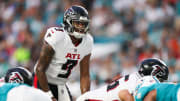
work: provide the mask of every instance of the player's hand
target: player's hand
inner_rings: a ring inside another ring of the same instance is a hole
[[[54,97],[50,98],[53,100],[51,101],[56,101],[58,100]]]

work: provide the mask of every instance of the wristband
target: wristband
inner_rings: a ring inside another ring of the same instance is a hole
[[[50,98],[54,97],[51,91],[47,91],[49,92],[45,92],[48,96],[52,97]]]

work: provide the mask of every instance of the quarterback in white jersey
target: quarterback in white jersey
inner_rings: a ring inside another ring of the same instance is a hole
[[[125,96],[125,98],[121,97],[122,93],[119,92],[125,90],[130,94],[134,94],[133,93],[135,90],[136,86],[140,83],[139,81],[144,79],[141,79],[145,76],[149,76],[151,75],[155,76],[162,81],[167,79],[168,75],[168,69],[165,63],[161,61],[158,59],[147,59],[143,61],[142,61],[139,68],[139,71],[129,75],[126,75],[125,77],[118,79],[120,80],[116,80],[111,84],[107,85],[103,87],[93,91],[90,91],[84,94],[77,99],[77,101],[91,101],[95,100],[100,101],[121,101],[122,99],[128,101],[125,99],[129,97]],[[158,70],[157,68],[158,65]],[[151,81],[150,79],[149,81]]]
[[[92,47],[92,38],[87,32],[87,35],[83,37],[81,44],[80,44],[77,46],[75,46],[72,42],[70,37],[67,33],[63,28],[53,27],[48,29],[46,34],[44,38],[45,41],[55,50],[55,54],[46,72],[46,75],[49,83],[55,84],[60,85],[58,84],[64,85],[68,78],[71,73],[71,70],[86,56],[91,53]],[[51,36],[48,35],[50,34]]]
[[[66,85],[66,82],[71,73],[71,71],[75,66],[80,65],[80,83],[81,93],[84,93],[90,89],[89,65],[90,58],[93,45],[93,40],[92,36],[88,33],[89,27],[89,20],[88,13],[85,8],[84,8],[80,6],[73,6],[67,10],[66,10],[63,21],[64,26],[60,27],[52,27],[48,29],[44,37],[44,42],[39,59],[35,67],[35,71],[41,89],[46,92],[51,96],[53,100],[64,101],[70,101],[72,100],[70,94]]]

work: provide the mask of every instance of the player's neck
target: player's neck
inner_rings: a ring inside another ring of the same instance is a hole
[[[72,42],[75,46],[79,45],[82,41],[82,38],[78,39],[73,36],[70,35],[70,37],[72,41]]]

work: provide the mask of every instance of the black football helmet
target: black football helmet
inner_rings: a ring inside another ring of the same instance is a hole
[[[64,27],[65,29],[68,33],[76,38],[81,38],[88,32],[89,28],[89,22],[90,22],[87,10],[81,6],[72,6],[72,7],[66,10],[64,14],[63,21]]]
[[[150,58],[151,59],[146,59],[141,62],[139,68],[139,70],[138,71],[141,76],[145,76],[149,75],[156,76],[159,80],[160,82],[164,82],[163,81],[168,79],[168,77],[169,71],[167,66],[162,60],[158,59],[154,59]]]
[[[20,67],[15,67],[17,68],[12,68],[8,70],[5,76],[5,82],[10,83],[18,83],[27,84],[31,86],[32,84],[32,76],[31,72],[29,72],[26,68]]]

